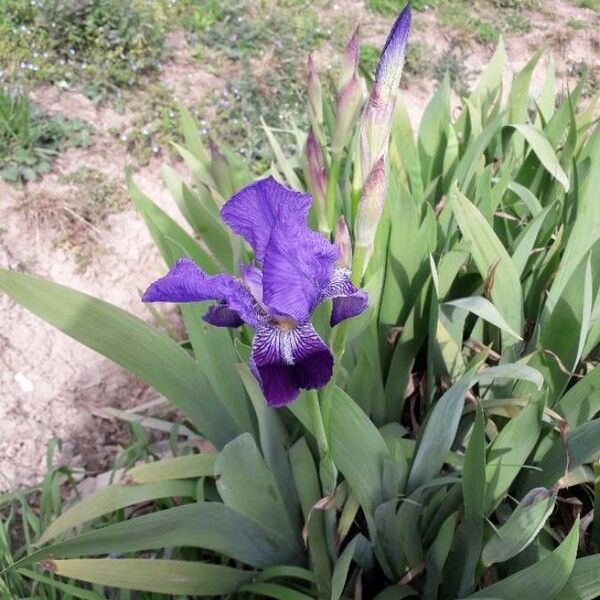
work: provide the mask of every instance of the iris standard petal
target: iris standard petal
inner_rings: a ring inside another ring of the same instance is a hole
[[[166,302],[185,303],[209,300],[218,300],[225,303],[227,308],[235,312],[244,321],[255,327],[259,322],[258,303],[244,284],[227,274],[221,274],[210,276],[205,273],[190,258],[184,257],[177,260],[166,275],[149,286],[142,299],[145,302]]]
[[[368,307],[368,294],[363,290],[355,287],[349,280],[349,272],[345,269],[337,268],[334,272],[331,280],[323,295],[323,299],[328,298],[332,299],[332,312],[330,322],[332,327],[344,320],[361,314]]]
[[[292,190],[280,184],[272,176],[253,183],[242,189],[228,200],[221,210],[221,216],[224,222],[236,233],[244,237],[253,249],[257,260],[262,263],[264,259],[264,255],[273,227],[282,222],[293,222],[305,224],[312,201],[310,195]]]
[[[262,302],[263,290],[262,291],[263,283],[263,276],[261,271],[253,264],[249,264],[247,265],[240,265],[241,278],[247,286],[252,294],[258,301]]]
[[[310,323],[305,323],[294,327],[286,328],[266,324],[258,327],[254,338],[250,366],[260,384],[268,405],[275,407],[286,405],[295,400],[301,389],[313,389],[325,386],[331,377],[333,368],[333,357],[328,348],[318,335]]]
[[[330,282],[338,254],[337,248],[319,234],[302,225],[286,228],[275,227],[265,251],[263,265],[263,301],[272,313],[293,317],[298,322],[306,321],[314,309],[322,299],[324,291]]]

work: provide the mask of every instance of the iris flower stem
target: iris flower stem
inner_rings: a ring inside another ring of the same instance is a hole
[[[332,157],[328,177],[326,192],[327,222],[331,232],[334,230],[336,223],[336,203],[337,191],[342,159],[341,154],[334,154]]]
[[[316,390],[309,390],[309,395],[314,431],[320,458],[319,473],[322,488],[322,492],[325,497],[330,497],[334,495],[337,478],[337,470],[333,462],[331,455],[327,431],[325,423],[328,419],[328,409],[330,409],[330,398],[324,396],[320,402]],[[324,512],[325,526],[325,535],[331,556],[335,558],[337,554],[336,541],[336,531],[337,527],[335,511],[327,508]]]
[[[359,288],[362,282],[370,254],[370,249],[367,247],[358,245],[354,247],[351,282]]]

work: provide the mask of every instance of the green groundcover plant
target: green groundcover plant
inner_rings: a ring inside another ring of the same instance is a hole
[[[183,229],[128,179],[130,193],[170,270],[144,293],[144,301],[178,301],[187,334],[177,341],[117,307],[26,273],[0,270],[0,289],[29,310],[132,372],[173,403],[187,417],[178,439],[187,441],[187,453],[135,466],[119,481],[67,508],[42,534],[32,552],[5,566],[6,581],[16,573],[53,585],[67,598],[177,597],[431,599],[532,597],[593,600],[600,592],[600,512],[595,512],[600,435],[600,371],[595,358],[600,335],[600,210],[596,187],[600,177],[600,128],[595,118],[598,97],[579,107],[583,81],[561,100],[550,60],[541,93],[530,91],[531,76],[543,53],[538,51],[503,91],[506,58],[502,41],[473,91],[452,112],[449,82],[445,80],[429,103],[415,136],[398,90],[410,20],[409,7],[399,17],[382,52],[368,99],[358,71],[358,33],[353,36],[343,57],[336,100],[325,99],[312,60],[308,70],[310,132],[298,135],[298,153],[286,157],[272,131],[264,126],[276,158],[267,176],[256,182],[236,153],[223,144],[205,149],[189,114],[181,109],[185,145],[176,147],[191,172],[191,183],[167,167],[164,178],[192,232]],[[103,527],[101,516],[121,515]],[[137,590],[135,597],[114,588]]]
[[[15,89],[10,90],[0,87],[0,176],[9,183],[16,184],[34,180],[39,176],[51,171],[54,158],[68,147],[86,147],[90,145],[93,129],[81,119],[71,119],[59,114],[49,114],[30,102],[26,94]]]

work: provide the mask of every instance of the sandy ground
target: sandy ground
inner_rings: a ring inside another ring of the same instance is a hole
[[[71,466],[93,472],[105,468],[126,436],[122,425],[93,416],[101,406],[133,407],[153,397],[153,392],[108,361],[76,343],[17,306],[4,296],[0,296],[0,491],[37,482],[45,471],[45,446],[54,435],[64,440],[63,460]],[[85,271],[81,272],[73,253],[55,246],[57,232],[34,223],[20,206],[41,193],[59,195],[69,193],[57,178],[83,165],[98,169],[116,181],[123,181],[127,156],[108,134],[110,127],[126,127],[133,114],[120,115],[107,108],[99,109],[79,95],[46,88],[37,90],[33,97],[47,108],[86,119],[99,130],[91,149],[68,151],[57,163],[56,172],[20,191],[0,182],[0,266],[21,269],[107,300],[147,320],[151,317],[140,301],[139,291],[162,273],[162,264],[140,217],[131,208],[109,217],[96,233],[99,251]],[[510,66],[517,70],[540,45],[547,42],[557,63],[560,84],[567,84],[566,63],[583,59],[598,66],[600,59],[600,35],[598,27],[576,32],[564,25],[571,19],[598,20],[596,14],[559,0],[543,14],[533,14],[531,34],[505,40]],[[175,57],[162,74],[164,81],[173,84],[182,97],[194,100],[222,83],[193,64],[182,35],[170,37]],[[335,4],[353,21],[363,21],[363,37],[368,43],[382,44],[389,22],[367,13],[359,2],[344,1]],[[140,187],[172,215],[176,215],[174,205],[162,184],[159,171],[163,159],[157,158],[134,175]],[[431,80],[417,80],[403,93],[412,121],[417,124],[435,85]],[[439,28],[430,12],[415,17],[420,23],[414,35],[435,44],[436,52],[452,47],[449,36]],[[477,72],[490,58],[494,48],[474,45],[462,49],[469,70]],[[541,85],[544,69],[538,69],[534,81]]]

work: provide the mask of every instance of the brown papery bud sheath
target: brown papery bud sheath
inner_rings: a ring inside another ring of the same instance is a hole
[[[327,176],[321,148],[316,138],[313,128],[311,126],[307,137],[302,156],[303,169],[307,186],[313,198],[315,210],[317,214],[320,230],[326,230],[327,217],[326,216],[326,198]]]
[[[332,152],[335,156],[342,152],[345,146],[349,141],[352,135],[355,125],[363,100],[363,89],[358,74],[355,73],[338,92],[336,99],[336,118],[335,129],[332,144]]]
[[[334,235],[334,243],[337,248],[339,253],[338,258],[338,266],[346,269],[350,269],[352,264],[352,243],[347,225],[343,214],[338,220]]]
[[[364,186],[359,204],[355,226],[355,241],[357,247],[371,248],[374,240],[377,227],[383,211],[387,186],[387,177],[385,169],[385,157],[381,157],[374,166]]]
[[[357,26],[345,50],[340,69],[340,77],[338,86],[338,90],[341,90],[346,84],[358,71],[359,51],[360,27]]]

